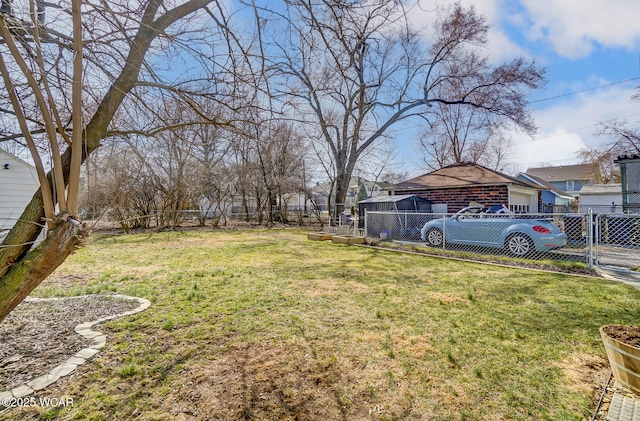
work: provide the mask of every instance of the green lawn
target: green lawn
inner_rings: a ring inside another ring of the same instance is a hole
[[[273,419],[327,420],[341,419],[516,420],[588,420],[593,408],[594,375],[608,370],[598,330],[604,324],[637,324],[640,317],[640,290],[606,280],[499,267],[306,240],[304,231],[258,229],[127,235],[96,235],[33,294],[40,296],[116,293],[148,297],[154,305],[143,313],[103,325],[101,330],[109,334],[106,348],[62,385],[65,395],[74,397],[74,407],[59,410],[37,409],[23,413],[50,418],[111,420],[116,419]]]

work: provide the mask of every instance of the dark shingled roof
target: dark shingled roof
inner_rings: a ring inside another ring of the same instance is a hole
[[[526,174],[534,176],[547,182],[574,180],[588,180],[593,178],[593,166],[590,164],[577,164],[575,165],[569,165],[550,167],[529,168],[526,172]]]
[[[498,185],[513,184],[540,189],[540,187],[528,182],[520,180],[473,163],[458,163],[446,167],[414,178],[395,185],[393,190],[397,192],[403,191],[423,189],[434,189],[477,186],[484,185]]]

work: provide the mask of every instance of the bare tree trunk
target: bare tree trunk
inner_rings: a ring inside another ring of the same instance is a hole
[[[335,196],[336,206],[336,216],[340,215],[344,211],[347,193],[348,193],[349,186],[358,156],[352,154],[344,166],[337,167],[341,169],[337,172],[336,183],[336,192]]]
[[[0,279],[0,320],[4,319],[24,298],[61,264],[76,248],[89,233],[82,225],[65,214],[60,214],[54,222],[54,226],[49,232],[46,239],[39,245],[27,253],[21,261],[11,266],[9,270]]]
[[[245,190],[243,188],[242,195],[242,209],[244,210],[245,216],[245,221],[248,222],[249,222],[250,218],[249,217],[249,210],[248,203]]]

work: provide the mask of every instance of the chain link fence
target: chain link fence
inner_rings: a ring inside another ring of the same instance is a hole
[[[335,226],[329,226],[327,218],[324,230],[339,234],[350,234],[426,247],[437,254],[469,257],[469,253],[484,256],[507,256],[535,260],[549,260],[567,262],[579,262],[592,267],[596,265],[607,268],[624,268],[640,271],[640,214],[595,213],[513,214],[470,213],[465,215],[411,212],[392,212],[366,211],[363,221],[347,218],[339,219]],[[0,225],[0,242],[15,221],[6,219]],[[229,214],[230,220],[242,220],[257,218],[252,214]],[[318,216],[305,214],[300,217],[304,225],[313,225]],[[182,216],[196,220],[195,211]]]
[[[425,246],[438,254],[466,257],[470,254],[488,256],[507,256],[524,259],[570,262],[581,262],[591,267],[595,265],[622,267],[640,270],[640,215],[578,213],[538,214],[491,213],[476,209],[463,214],[448,214],[405,212],[366,212],[363,235],[384,241],[405,242],[409,244]]]

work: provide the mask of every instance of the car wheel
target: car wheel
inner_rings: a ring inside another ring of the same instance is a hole
[[[437,247],[441,246],[443,242],[443,234],[441,230],[437,228],[432,228],[427,232],[426,237],[427,242],[430,246]]]
[[[518,233],[508,236],[505,246],[509,253],[513,256],[519,257],[528,255],[534,250],[534,246],[532,241],[527,235]]]

